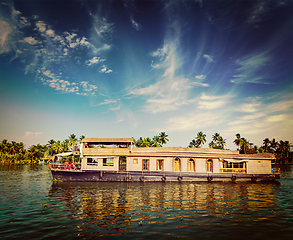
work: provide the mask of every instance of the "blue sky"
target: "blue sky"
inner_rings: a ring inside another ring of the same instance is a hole
[[[64,140],[71,133],[88,137],[152,137],[163,131],[168,134],[170,140],[167,146],[186,146],[196,136],[198,131],[203,131],[207,136],[207,146],[216,131],[227,140],[227,148],[236,149],[233,143],[236,132],[260,147],[264,138],[293,141],[293,0],[221,1],[190,0],[138,1],[6,1],[0,2],[0,139],[23,141],[27,146],[38,143],[45,144],[49,139]]]

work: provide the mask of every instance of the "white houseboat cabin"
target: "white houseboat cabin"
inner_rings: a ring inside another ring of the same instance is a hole
[[[237,151],[215,149],[197,148],[165,147],[150,147],[140,148],[134,147],[132,138],[84,138],[80,146],[80,164],[56,163],[50,165],[51,170],[54,180],[71,181],[161,181],[206,181],[210,182],[215,181],[270,181],[279,178],[279,173],[272,172],[271,162],[274,158],[274,155],[269,153],[255,154],[241,154]]]

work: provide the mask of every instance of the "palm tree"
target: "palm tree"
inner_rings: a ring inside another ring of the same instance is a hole
[[[144,147],[152,147],[154,144],[153,140],[148,137],[145,139],[144,137],[144,142],[143,143]]]
[[[7,139],[3,139],[1,143],[1,152],[4,154],[8,153],[9,149],[9,144]]]
[[[281,159],[283,156],[284,151],[285,153],[285,145],[283,140],[280,140],[277,151],[276,150],[277,154],[280,156]]]
[[[241,138],[240,147],[244,154],[246,154],[246,152],[249,147],[250,146],[249,141],[244,138]]]
[[[220,134],[219,133],[215,133],[212,137],[212,140],[215,142],[219,141]]]
[[[214,141],[211,141],[209,144],[209,148],[217,148],[217,147]]]
[[[86,136],[82,135],[79,137],[79,141],[81,144],[82,141],[85,137]]]
[[[169,136],[164,132],[162,132],[159,134],[160,142],[162,145],[167,143],[169,140],[167,137]]]
[[[43,157],[46,147],[44,144],[44,146],[39,144],[35,145],[33,145],[29,148],[28,153],[28,154],[31,158],[33,162],[34,159],[37,159],[41,157]]]
[[[65,139],[63,142],[64,147],[64,151],[69,151],[69,147],[70,143],[69,145],[69,139]]]
[[[161,140],[160,136],[154,136],[153,139],[153,146],[156,147],[162,147]]]
[[[241,150],[245,155],[246,153],[246,152],[250,145],[248,140],[242,137],[242,139],[239,133],[238,133],[234,136],[236,136],[236,140],[235,138],[234,143],[237,146],[239,146],[238,150]]]
[[[289,156],[291,146],[289,142],[290,141],[285,141],[284,143],[284,147],[287,159]]]
[[[263,147],[266,153],[267,152],[268,152],[269,149],[268,148],[270,142],[269,138],[265,138],[263,141]]]
[[[223,139],[223,138],[219,133],[215,133],[212,137],[213,141],[212,139],[212,142],[209,143],[209,147],[212,148],[224,149],[224,147],[226,144],[226,139]]]
[[[53,147],[56,142],[54,139],[52,139],[48,141],[47,147],[48,151],[48,155],[53,156],[54,154],[54,148]]]
[[[62,142],[59,140],[54,144],[53,148],[56,153],[60,153],[64,152],[64,143],[60,143]]]
[[[14,140],[13,142],[12,140],[11,145],[9,149],[9,152],[8,153],[12,155],[16,155],[14,154],[18,153],[17,144]]]
[[[241,142],[241,137],[239,133],[238,133],[234,136],[236,136],[236,139],[233,141],[235,145],[239,147]]]
[[[195,147],[200,147],[200,145],[205,143],[206,141],[206,135],[202,133],[204,132],[201,131],[197,133],[196,142],[197,142],[197,146]]]
[[[143,142],[143,138],[141,137],[137,140],[136,141],[133,137],[134,141],[134,145],[137,147],[142,147]]]
[[[259,147],[256,152],[257,153],[264,153],[266,151],[261,147]]]
[[[224,147],[226,144],[226,139],[223,139],[222,136],[219,136],[218,141],[218,146],[220,149],[224,149]]]
[[[77,139],[75,134],[71,134],[70,136],[69,134],[69,146],[71,149],[72,150],[76,150],[77,146]]]
[[[137,140],[133,137],[132,137],[134,144],[134,146],[139,147],[139,139]]]
[[[25,153],[25,146],[23,142],[19,142],[18,144],[17,142],[18,153],[23,153],[21,154]]]
[[[52,147],[56,142],[54,139],[52,139],[48,141],[48,144]]]
[[[274,137],[271,142],[270,140],[270,149],[271,151],[269,152],[275,152],[278,146],[278,141],[277,143]]]
[[[188,148],[192,148],[197,147],[197,143],[195,139],[194,139],[189,143]]]

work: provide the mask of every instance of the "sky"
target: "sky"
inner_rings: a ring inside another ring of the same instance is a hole
[[[0,8],[0,140],[24,142],[26,146],[39,143],[46,144],[51,139],[63,141],[71,134],[89,137],[152,137],[166,131],[170,141],[166,146],[186,147],[200,130],[206,135],[207,143],[202,147],[207,147],[214,133],[219,133],[227,142],[226,148],[235,150],[234,140],[237,133],[256,145],[261,146],[264,138],[293,141],[293,0],[220,0],[216,1],[202,0],[146,0],[86,1],[82,0],[68,1],[25,0],[17,1],[1,0]]]

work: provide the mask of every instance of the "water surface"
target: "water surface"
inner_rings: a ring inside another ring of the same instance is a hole
[[[152,183],[109,183],[105,182],[85,183],[75,183],[53,182],[48,166],[32,166],[0,165],[0,239],[7,239],[105,239],[143,239],[147,238],[174,239],[182,238],[189,239],[292,239],[293,233],[293,166],[281,166],[281,179],[272,183],[165,183],[158,182]]]

